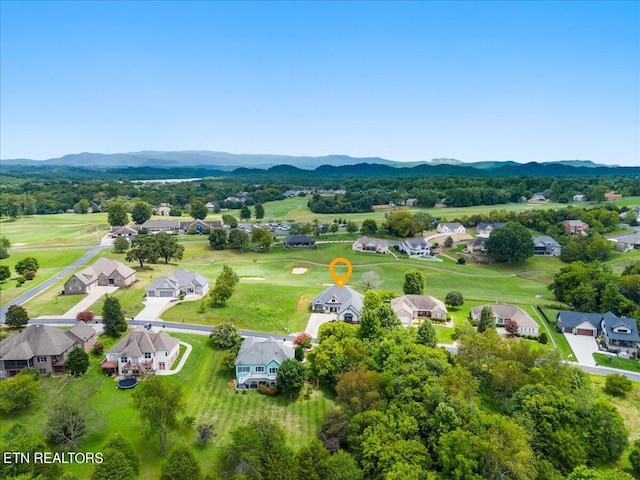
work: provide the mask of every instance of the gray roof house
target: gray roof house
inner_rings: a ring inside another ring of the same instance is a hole
[[[235,362],[236,376],[236,388],[241,389],[257,389],[260,384],[264,384],[270,386],[277,386],[277,373],[280,366],[285,360],[295,358],[295,353],[294,349],[276,340],[272,337],[267,338],[251,337],[246,337],[242,343]]]
[[[83,321],[78,321],[72,328],[65,333],[73,339],[75,344],[81,347],[87,353],[91,350],[96,341],[97,333],[95,329]]]
[[[284,239],[283,246],[285,249],[290,248],[299,248],[303,247],[310,248],[317,248],[315,239],[309,236],[305,235],[289,235]]]
[[[110,236],[115,238],[116,237],[123,237],[127,238],[135,236],[138,234],[138,230],[132,227],[128,226],[123,226],[121,227],[113,227],[110,232]]]
[[[57,328],[45,325],[31,325],[21,332],[9,336],[0,343],[0,378],[6,378],[11,377],[20,372],[23,368],[30,367],[36,368],[42,376],[65,372],[65,364],[68,353],[76,346],[84,347],[80,337],[88,339],[95,338],[95,330],[82,322],[80,322],[67,332]]]
[[[640,337],[638,333],[638,328],[635,318],[619,317],[610,312],[606,312],[602,317],[600,325],[603,337],[609,350],[616,351],[623,351],[630,354],[637,351],[640,346]]]
[[[466,229],[461,223],[457,222],[451,223],[438,223],[437,228],[438,233],[447,234],[452,234],[457,233],[462,234],[466,233]]]
[[[320,313],[335,313],[338,320],[341,320],[350,323],[359,323],[359,319],[361,315],[364,299],[363,295],[357,292],[348,286],[340,287],[337,285],[333,285],[315,297],[311,302],[311,308],[313,312]]]
[[[619,251],[626,252],[633,250],[640,250],[640,236],[640,233],[630,234],[622,235],[617,237],[607,238],[614,243],[614,248]]]
[[[389,246],[398,246],[400,242],[391,240],[379,239],[375,238],[371,238],[364,236],[356,239],[352,245],[352,250],[364,252],[377,253],[384,254],[389,253]]]
[[[138,327],[107,351],[105,360],[101,364],[101,368],[110,373],[116,373],[120,375],[139,375],[146,372],[170,369],[179,354],[179,340],[162,331],[157,333],[146,329],[142,326]]]
[[[488,237],[482,236],[477,236],[471,241],[467,243],[466,248],[469,253],[478,254],[486,254],[487,252],[486,242],[488,239]]]
[[[444,303],[436,298],[426,295],[405,295],[391,300],[391,308],[404,326],[408,326],[421,323],[425,319],[432,319],[443,322],[446,321],[448,311]]]
[[[560,256],[562,248],[560,244],[551,237],[547,235],[543,235],[541,236],[533,237],[534,249],[534,255],[541,256]]]
[[[73,275],[64,283],[64,290],[65,294],[81,294],[88,293],[94,286],[108,286],[127,287],[136,281],[135,270],[117,261],[107,259],[102,257],[92,265]]]
[[[504,227],[506,224],[506,222],[496,222],[490,223],[480,222],[476,227],[476,232],[478,236],[488,237],[493,230]]]
[[[162,231],[169,232],[177,232],[180,230],[181,224],[180,220],[159,220],[151,219],[144,222],[141,226],[141,228],[146,230],[149,232],[158,232]]]
[[[182,269],[177,269],[170,277],[160,277],[153,282],[147,289],[147,297],[170,297],[177,298],[181,293],[185,295],[205,295],[209,289],[209,282],[205,277],[197,273]]]
[[[600,323],[602,318],[602,314],[594,313],[589,313],[570,311],[559,311],[556,316],[556,329],[561,332],[566,333],[571,333],[575,335],[583,335],[595,337],[598,335],[600,328]]]
[[[398,249],[406,254],[410,257],[423,257],[427,256],[431,254],[431,246],[425,238],[409,238],[404,240],[398,245]]]
[[[532,335],[537,336],[539,333],[539,325],[531,316],[517,306],[509,304],[489,304],[472,308],[471,315],[472,320],[477,321],[480,319],[482,308],[489,307],[493,312],[494,318],[497,326],[504,326],[508,320],[512,320],[516,322],[518,326],[518,333],[524,335]]]

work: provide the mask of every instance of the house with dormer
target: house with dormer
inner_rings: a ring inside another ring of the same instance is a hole
[[[406,254],[410,257],[423,257],[427,256],[431,254],[431,247],[428,241],[424,238],[409,238],[400,242],[398,249]]]
[[[638,332],[638,328],[635,318],[619,317],[610,312],[606,312],[602,317],[600,325],[600,329],[604,340],[608,349],[612,351],[632,353],[637,352],[640,345],[640,337]]]
[[[251,337],[247,337],[243,341],[235,361],[236,383],[236,389],[257,389],[261,384],[273,387],[277,387],[277,374],[280,366],[285,360],[295,358],[295,352],[293,348],[286,345],[282,342],[276,340],[272,337],[267,338]]]
[[[532,238],[534,245],[534,249],[533,254],[537,256],[561,256],[562,246],[551,237],[547,235],[543,235],[541,236],[537,236]]]
[[[437,232],[443,234],[462,234],[466,233],[466,229],[461,223],[457,222],[451,223],[437,223]]]
[[[315,313],[331,313],[336,315],[336,319],[350,323],[358,323],[361,315],[364,299],[363,295],[347,286],[341,287],[337,285],[333,285],[315,297],[311,302],[311,310]]]
[[[486,237],[490,236],[491,232],[497,229],[504,227],[506,224],[506,222],[496,222],[490,223],[480,222],[476,227],[476,234],[482,237]]]

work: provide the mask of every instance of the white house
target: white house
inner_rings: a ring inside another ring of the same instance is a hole
[[[341,320],[350,323],[359,323],[364,299],[363,295],[347,286],[341,287],[333,285],[315,297],[311,302],[311,308],[313,312],[320,313],[335,313],[338,320]]]
[[[207,279],[200,274],[183,269],[178,269],[169,277],[159,277],[147,288],[147,297],[170,297],[177,298],[180,294],[189,295],[205,295],[209,289],[209,283]]]
[[[352,250],[357,251],[375,253],[385,254],[389,253],[389,247],[393,245],[399,245],[399,242],[391,240],[380,239],[374,238],[370,238],[365,236],[359,238],[355,240],[352,246]]]
[[[405,326],[422,323],[426,319],[432,319],[443,322],[446,321],[448,312],[444,303],[436,298],[426,295],[405,295],[391,300],[391,307],[396,315]]]
[[[489,307],[492,311],[497,326],[505,326],[508,320],[512,320],[516,322],[518,326],[518,333],[522,335],[530,335],[537,336],[539,333],[539,325],[533,318],[517,306],[508,304],[490,304],[476,307],[471,310],[471,319],[477,322],[480,318],[483,307]]]
[[[462,234],[466,233],[466,229],[461,223],[457,222],[451,223],[438,223],[437,228],[438,233],[445,234]]]
[[[410,238],[404,240],[398,245],[398,249],[406,254],[411,257],[423,257],[427,256],[431,254],[430,245],[426,239],[422,238]]]
[[[109,373],[115,373],[119,375],[138,375],[149,372],[170,369],[179,354],[179,340],[170,336],[164,332],[156,333],[150,330],[146,330],[143,326],[139,326],[132,332],[117,343],[106,352],[106,358],[101,364],[101,368]]]
[[[274,387],[277,386],[277,373],[279,368],[283,361],[294,358],[294,349],[279,342],[272,337],[267,338],[247,337],[243,342],[236,358],[235,365],[237,383],[235,388],[242,389],[256,389],[262,384]]]

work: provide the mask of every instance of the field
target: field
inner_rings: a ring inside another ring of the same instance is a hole
[[[99,244],[101,239],[109,230],[106,213],[98,213],[85,215],[73,214],[37,215],[29,217],[23,217],[13,221],[6,219],[0,220],[0,227],[2,234],[10,240],[15,251],[24,248],[62,246],[67,247],[93,245]]]
[[[291,401],[280,397],[269,397],[252,390],[246,394],[235,393],[226,383],[234,377],[222,364],[222,358],[227,351],[213,350],[208,344],[207,336],[172,334],[191,344],[193,350],[183,370],[179,374],[163,378],[168,383],[182,388],[187,406],[185,415],[196,417],[195,424],[210,423],[214,425],[216,436],[206,447],[197,447],[195,429],[185,427],[170,436],[169,445],[184,443],[192,447],[205,472],[212,469],[220,452],[219,447],[229,442],[229,432],[234,428],[244,426],[249,420],[265,417],[277,420],[285,428],[288,444],[294,448],[307,443],[317,434],[327,411],[334,408],[333,394],[323,389],[315,390],[309,399],[302,397]],[[90,370],[85,378],[77,380],[66,377],[42,379],[43,397],[53,396],[64,388],[69,390],[86,388],[87,383],[96,382],[98,390],[90,399],[89,405],[99,413],[104,423],[102,431],[92,435],[80,445],[78,451],[97,452],[108,437],[108,432],[118,432],[131,441],[142,461],[140,479],[159,479],[159,471],[162,460],[158,452],[156,438],[144,438],[140,432],[140,425],[130,402],[130,391],[116,390],[114,379],[101,374],[99,370],[100,359],[92,357]],[[21,422],[32,431],[42,431],[42,425],[46,423],[47,411],[43,401],[11,417],[0,417],[0,435],[4,434],[15,423]],[[74,465],[67,468],[81,478],[88,478],[92,469],[90,465]]]
[[[620,358],[616,356],[609,355],[598,353],[594,353],[593,356],[597,363],[602,366],[607,367],[630,371],[636,372],[640,373],[640,364],[637,360]]]

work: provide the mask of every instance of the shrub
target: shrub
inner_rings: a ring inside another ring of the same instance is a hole
[[[104,354],[104,344],[102,343],[103,342],[97,341],[94,345],[92,349],[92,353],[99,356]]]
[[[185,416],[183,419],[183,425],[186,427],[192,427],[195,422],[196,418],[193,416]]]
[[[36,271],[33,270],[29,270],[24,273],[24,278],[29,281],[34,279],[36,275]]]
[[[23,285],[25,283],[26,279],[24,276],[19,276],[18,278],[17,276],[16,282],[18,287]]]
[[[299,346],[298,345],[295,349],[295,359],[301,362],[304,360],[305,356],[303,348]]]
[[[203,446],[212,438],[217,435],[213,432],[214,426],[211,424],[201,424],[197,426],[198,438],[198,444]],[[237,394],[237,389],[236,392]]]
[[[457,259],[457,263],[461,265],[465,265],[466,263],[466,259],[464,257],[460,257]]]
[[[298,334],[295,338],[293,342],[294,344],[302,348],[311,348],[311,336],[307,333],[302,333]]]
[[[613,374],[607,376],[605,383],[604,391],[610,395],[620,397],[625,397],[628,392],[632,390],[632,382],[625,376],[621,374]]]
[[[263,394],[270,395],[268,396],[273,396],[277,395],[279,391],[277,387],[272,387],[264,384],[260,384],[258,387],[258,391]]]
[[[84,311],[79,312],[76,316],[76,320],[79,321],[89,322],[94,320],[95,316],[95,315],[92,311],[88,311],[86,310]]]
[[[548,342],[548,336],[546,332],[541,332],[543,333],[540,333],[538,340],[539,343],[543,344],[547,344]]]

